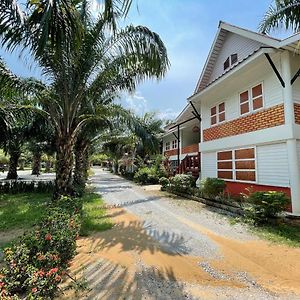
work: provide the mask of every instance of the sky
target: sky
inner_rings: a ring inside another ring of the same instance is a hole
[[[137,25],[144,25],[159,34],[166,46],[171,66],[165,78],[161,81],[151,80],[139,85],[133,94],[124,96],[121,101],[124,106],[130,108],[141,115],[149,111],[155,111],[159,117],[166,119],[174,119],[184,107],[188,97],[192,95],[218,28],[219,20],[256,31],[264,13],[272,2],[271,0],[186,0],[133,0],[133,4],[126,23]],[[4,53],[0,49],[0,54],[15,73],[24,76],[39,76],[39,70],[33,68],[29,69],[30,59],[27,55],[21,59],[16,55]],[[284,36],[285,32],[277,33],[273,36]],[[93,0],[95,11],[97,8],[97,0]]]

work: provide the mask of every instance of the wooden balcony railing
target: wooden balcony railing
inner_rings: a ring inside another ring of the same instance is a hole
[[[197,155],[189,155],[187,154],[186,156],[181,162],[178,168],[177,167],[177,172],[178,174],[182,174],[191,173],[193,176],[198,177],[199,175],[201,164],[201,155],[199,151]]]

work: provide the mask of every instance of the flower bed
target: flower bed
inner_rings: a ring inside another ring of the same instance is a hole
[[[76,239],[78,238],[80,227],[81,200],[63,197],[48,208],[49,210],[42,220],[36,227],[34,231],[27,233],[16,243],[11,247],[4,250],[4,260],[6,265],[0,272],[0,299],[19,299],[25,297],[29,299],[53,299],[60,283],[67,270],[69,261],[75,256],[76,246]]]

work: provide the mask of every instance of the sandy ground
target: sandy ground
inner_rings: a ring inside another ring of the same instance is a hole
[[[92,183],[104,194],[105,201],[118,207],[108,209],[108,215],[116,225],[110,230],[78,240],[78,254],[71,264],[71,275],[87,282],[88,289],[78,294],[67,292],[61,299],[231,299],[300,299],[300,250],[270,243],[260,240],[246,231],[241,225],[231,226],[224,216],[208,210],[201,204],[181,199],[172,199],[165,197],[158,191],[137,187],[126,181],[110,174],[97,171]]]

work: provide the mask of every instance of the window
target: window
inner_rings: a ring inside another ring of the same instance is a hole
[[[178,143],[177,139],[175,140],[173,140],[172,143],[172,149],[177,149]]]
[[[255,152],[255,148],[248,148],[246,149],[238,149],[234,150],[222,151],[217,153],[217,164],[218,178],[227,180],[244,181],[249,181],[256,182],[256,171]]]
[[[236,63],[237,63],[238,59],[238,57],[237,53],[233,53],[235,54],[230,55],[225,61],[223,65],[224,67],[224,71],[226,70],[230,67]]]
[[[168,150],[170,150],[170,142],[166,142],[165,148],[166,152]]]
[[[225,121],[225,102],[223,102],[211,108],[211,125],[216,125],[214,124],[220,123],[224,121]]]
[[[240,101],[240,114],[242,115],[259,109],[263,107],[263,89],[262,84],[258,84],[250,89],[241,93],[239,97]]]

